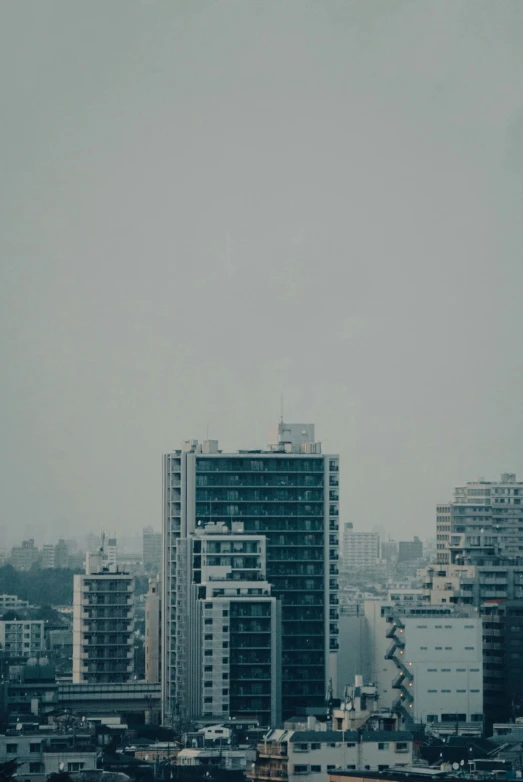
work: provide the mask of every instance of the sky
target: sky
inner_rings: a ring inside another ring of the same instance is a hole
[[[340,454],[341,519],[361,530],[381,526],[394,538],[435,535],[435,504],[451,500],[453,486],[478,478],[495,479],[504,471],[523,474],[523,212],[523,3],[519,0],[97,0],[87,2],[18,0],[0,7],[0,361],[0,549],[30,535],[41,541],[102,530],[122,535],[161,525],[161,455],[189,438],[217,438],[223,450],[264,447],[283,406],[286,421],[314,422],[325,451]]]

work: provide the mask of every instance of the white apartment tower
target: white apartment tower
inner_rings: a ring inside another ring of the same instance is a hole
[[[287,424],[282,421],[278,425],[271,445],[264,449],[226,453],[220,452],[217,441],[186,441],[181,449],[163,456],[163,567],[162,624],[163,718],[167,723],[178,713],[205,707],[205,701],[199,706],[184,688],[181,671],[190,663],[183,642],[190,601],[188,571],[189,549],[200,541],[194,538],[198,528],[215,522],[226,535],[239,535],[236,524],[242,523],[242,540],[235,540],[235,544],[263,545],[265,556],[263,581],[259,573],[254,588],[270,589],[269,594],[244,596],[274,599],[281,607],[281,646],[270,640],[271,648],[278,649],[276,666],[281,682],[283,718],[293,716],[299,707],[323,705],[331,678],[336,681],[335,663],[338,646],[338,494],[339,458],[334,455],[323,455],[311,424]],[[242,698],[252,699],[259,688],[241,682],[239,666],[256,667],[255,659],[247,660],[257,650],[244,647],[222,655],[238,673],[236,684],[228,688],[228,709],[232,716],[243,714]],[[210,571],[204,587],[211,597],[200,604],[212,603],[214,607],[204,610],[217,611],[218,601],[235,597],[231,594],[215,594]],[[270,622],[277,626],[277,607],[271,602]],[[262,554],[237,552],[240,559]],[[227,577],[223,590],[232,588]]]
[[[104,684],[125,682],[131,679],[134,667],[133,632],[134,605],[133,596],[133,576],[119,571],[116,566],[103,567],[103,549],[97,553],[87,555],[85,575],[74,575],[73,646],[73,683],[97,683]]]
[[[502,557],[512,560],[514,564],[523,559],[523,482],[518,482],[514,473],[503,473],[499,482],[486,481],[482,479],[455,488],[453,503],[437,506],[437,564],[473,564],[480,558]]]

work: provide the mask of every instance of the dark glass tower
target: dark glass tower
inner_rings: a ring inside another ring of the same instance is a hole
[[[199,444],[193,440],[185,444],[185,449],[164,456],[164,632],[163,656],[164,684],[163,701],[165,722],[179,708],[184,678],[184,663],[177,650],[177,626],[184,601],[176,566],[177,541],[191,534],[198,522],[222,522],[230,528],[235,521],[242,523],[245,533],[266,536],[266,577],[272,588],[271,594],[281,602],[281,649],[282,715],[284,719],[307,707],[324,705],[330,679],[335,680],[335,667],[338,644],[338,456],[321,454],[321,445],[314,442],[314,426],[301,424],[287,425],[281,422],[273,444],[266,451],[244,451],[228,455],[220,452],[216,440]]]

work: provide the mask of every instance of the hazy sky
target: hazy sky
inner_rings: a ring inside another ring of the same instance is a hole
[[[325,449],[342,455],[341,517],[362,530],[380,524],[397,537],[434,534],[436,502],[449,500],[454,485],[479,476],[494,479],[503,471],[523,472],[523,4],[522,0],[92,0],[15,1],[0,6],[1,189],[0,224],[1,385],[0,547],[30,534],[40,539],[95,530],[132,533],[161,520],[161,454],[209,431],[225,449],[265,446],[283,394],[286,419],[314,422]]]

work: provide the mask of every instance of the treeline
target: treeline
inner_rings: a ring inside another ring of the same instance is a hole
[[[28,571],[19,571],[9,564],[0,567],[0,594],[6,594],[15,595],[33,605],[39,606],[46,605],[71,605],[73,601],[73,576],[76,571],[68,569],[41,569],[35,566]]]

